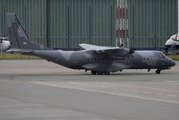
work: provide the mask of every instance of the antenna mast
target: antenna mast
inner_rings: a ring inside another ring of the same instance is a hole
[[[126,47],[125,44],[126,46],[126,42],[127,40],[127,45],[129,48],[129,40],[128,35],[129,37],[128,33],[129,35],[128,31],[129,33],[128,26],[128,11],[127,4],[127,0],[117,0],[117,4],[116,17],[116,47]]]

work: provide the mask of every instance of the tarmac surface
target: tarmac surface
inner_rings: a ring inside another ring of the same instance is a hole
[[[91,75],[91,71],[84,72],[84,70],[72,70],[44,60],[0,60],[0,120],[179,120],[179,62],[170,70],[161,71],[161,74],[156,74],[154,69],[147,73],[147,70],[125,70],[121,72],[112,73],[109,75]]]

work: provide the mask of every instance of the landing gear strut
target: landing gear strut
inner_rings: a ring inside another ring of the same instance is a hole
[[[96,71],[92,71],[90,72],[94,75],[96,75],[97,72]]]
[[[100,71],[99,73],[98,71],[98,75],[102,75],[104,73]]]
[[[104,75],[102,74],[109,75],[110,73],[110,71],[104,71],[106,72],[98,71],[92,71],[90,72],[94,75],[98,74],[99,75]]]
[[[105,75],[109,75],[110,73],[110,71],[108,71],[104,72]]]
[[[157,69],[156,72],[156,74],[160,74],[161,70]]]

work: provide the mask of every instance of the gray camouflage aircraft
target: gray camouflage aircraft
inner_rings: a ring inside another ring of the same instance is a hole
[[[134,51],[131,49],[118,47],[114,47],[100,46],[88,44],[78,44],[81,46],[82,50],[78,51],[71,51],[53,50],[49,48],[35,43],[29,40],[28,36],[27,35],[21,25],[18,19],[14,13],[7,13],[6,15],[8,31],[9,33],[9,37],[11,48],[8,52],[13,53],[20,53],[26,55],[31,55],[40,57],[47,60],[61,65],[69,68],[76,69],[84,69],[85,71],[90,70],[92,74],[110,74],[110,72],[114,72],[121,71],[124,69],[148,69],[149,72],[151,68],[152,69],[157,69],[155,73],[160,74],[161,70],[171,69],[170,68],[170,67],[175,66],[175,62],[166,56],[162,52],[158,51]]]

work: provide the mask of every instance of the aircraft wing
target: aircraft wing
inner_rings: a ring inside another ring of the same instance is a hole
[[[83,48],[81,49],[88,50],[93,50],[97,53],[105,53],[109,55],[120,56],[128,56],[129,52],[129,49],[125,48],[117,47],[104,46],[100,46],[88,44],[78,44]]]

